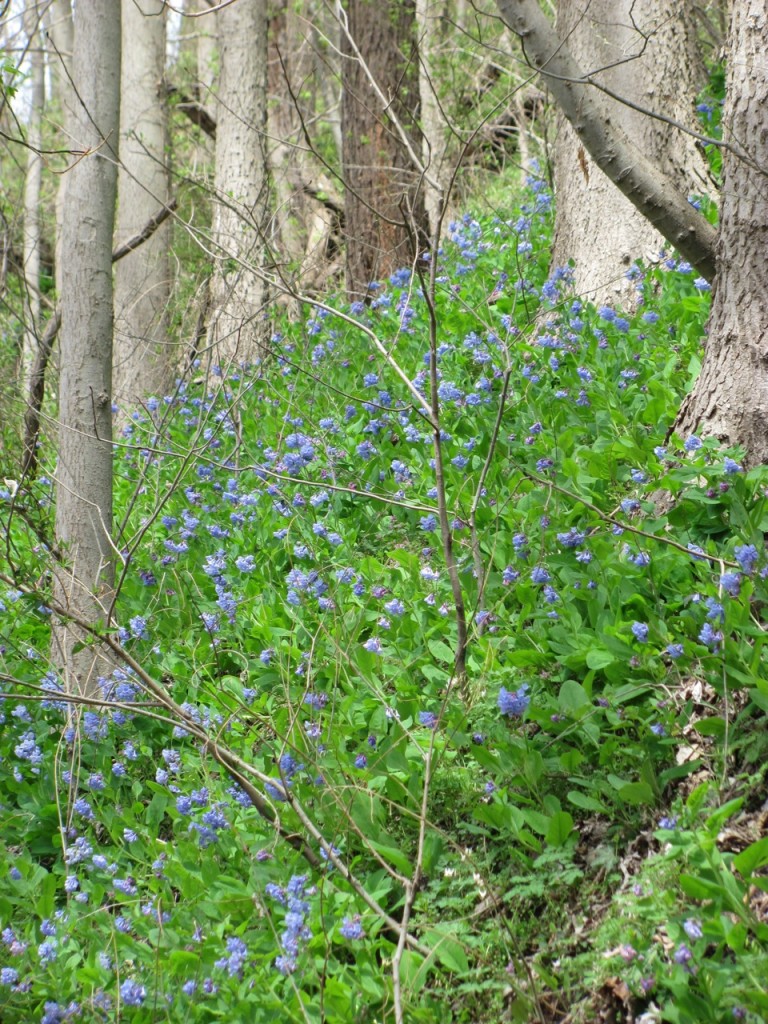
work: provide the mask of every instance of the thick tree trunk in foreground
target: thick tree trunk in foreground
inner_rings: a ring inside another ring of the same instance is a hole
[[[765,46],[768,35],[768,12],[764,0],[741,0],[733,5],[723,136],[746,148],[759,171],[726,151],[724,155],[717,262],[718,271],[702,371],[690,395],[683,404],[675,428],[683,436],[697,431],[746,447],[749,464],[768,463],[768,298],[766,264],[768,255],[768,133],[764,119],[768,104],[768,69]]]
[[[535,0],[495,0],[503,21],[521,39],[526,58],[541,75],[565,116],[574,128],[585,150],[608,177],[665,238],[709,281],[715,276],[715,229],[688,202],[687,193],[680,191],[673,179],[659,169],[612,119],[611,112],[603,96],[586,81],[584,71],[571,53],[567,44],[552,27]],[[574,167],[573,174],[581,173],[578,167]]]
[[[699,85],[695,18],[690,0],[559,0],[557,32],[583,71],[604,87],[644,108],[660,112],[688,126],[694,126],[693,104]],[[632,299],[632,287],[623,274],[636,259],[654,260],[665,242],[659,232],[600,170],[563,114],[559,115],[555,152],[556,219],[553,261],[558,267],[574,259],[576,291],[598,302]],[[667,123],[650,117],[608,97],[603,97],[609,117],[685,196],[709,191],[705,159],[692,138]]]
[[[121,163],[118,179],[119,200],[115,241],[117,247],[137,234],[169,198],[167,111],[162,83],[165,63],[166,22],[162,0],[130,0],[122,5],[123,57],[121,67],[120,153]],[[174,365],[167,333],[167,312],[170,295],[170,275],[169,256],[171,223],[169,219],[141,246],[124,257],[115,268],[115,292],[114,397],[121,407],[134,406],[149,395],[164,391]]]
[[[342,68],[342,159],[345,187],[345,231],[347,254],[347,291],[353,299],[366,298],[369,283],[411,263],[415,255],[413,231],[424,232],[426,224],[418,167],[394,124],[395,117],[408,136],[420,163],[421,141],[418,129],[418,98],[417,63],[411,58],[414,44],[414,11],[410,0],[389,4],[368,0],[349,0],[346,13],[347,32],[342,25],[341,47],[344,58]],[[373,88],[372,77],[379,89]]]
[[[267,290],[259,273],[264,261],[268,198],[265,143],[267,60],[267,20],[265,0],[247,0],[223,8],[217,13],[220,49],[220,72],[216,118],[215,201],[212,232],[219,251],[211,285],[211,315],[209,335],[213,358],[221,364],[254,358],[264,340]]]
[[[113,590],[112,511],[111,381],[112,311],[112,239],[116,190],[120,63],[120,0],[78,4],[73,63],[74,81],[81,102],[73,127],[73,145],[85,154],[69,170],[63,216],[59,405],[60,431],[56,477],[56,539],[67,565],[56,569],[54,599],[79,617],[93,623],[104,621]],[[93,646],[74,650],[83,634],[61,622],[55,624],[52,656],[69,692],[92,693],[97,690],[96,679],[105,667]]]

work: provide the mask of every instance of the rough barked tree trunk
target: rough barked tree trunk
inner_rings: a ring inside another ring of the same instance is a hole
[[[264,261],[268,205],[268,190],[266,148],[267,17],[265,0],[248,0],[224,7],[217,13],[220,51],[220,73],[216,114],[215,194],[212,232],[217,248],[217,257],[211,284],[211,312],[209,338],[213,357],[218,363],[254,358],[266,334],[265,309],[268,291],[260,274]]]
[[[56,569],[54,598],[88,623],[104,622],[113,592],[111,398],[112,296],[112,240],[116,191],[120,66],[120,0],[101,0],[97,3],[78,3],[72,73],[80,102],[73,126],[74,144],[85,154],[71,167],[64,205],[62,250],[65,255],[62,271],[59,401],[60,432],[56,475],[56,540],[67,564]],[[55,624],[52,656],[62,673],[67,691],[93,694],[104,665],[93,645],[77,648],[84,634],[61,621]]]
[[[138,233],[169,197],[167,109],[163,84],[166,38],[166,24],[164,0],[130,0],[122,4],[122,29],[123,51],[121,69],[120,152],[121,163],[118,178],[118,209],[115,242],[117,247]],[[115,273],[115,331],[113,363],[115,401],[123,408],[133,406],[151,394],[164,391],[172,372],[173,360],[167,332],[167,316],[170,293],[169,253],[172,221],[166,220],[144,244],[118,262]]]
[[[290,0],[282,0],[272,5],[269,27],[268,90],[268,158],[275,198],[275,214],[271,238],[282,261],[298,264],[306,253],[305,211],[310,198],[302,190],[302,180],[312,177],[307,168],[310,155],[307,151],[301,122],[313,121],[315,113],[312,103],[315,93],[310,87],[313,65],[313,57],[302,20]],[[312,95],[306,103],[307,92]],[[303,105],[297,110],[298,101]]]
[[[25,286],[25,321],[21,363],[19,377],[21,395],[26,395],[31,370],[37,350],[40,315],[40,205],[42,174],[42,158],[40,152],[42,143],[41,122],[45,98],[44,65],[40,27],[42,9],[36,3],[27,10],[26,24],[30,49],[30,111],[27,132],[28,145],[24,195],[24,222],[23,251]]]
[[[411,0],[390,4],[369,0],[349,0],[346,13],[346,31],[342,26],[342,161],[345,186],[345,220],[347,291],[352,299],[366,298],[369,283],[411,263],[419,243],[414,234],[428,235],[420,182],[421,140],[418,128],[418,70],[414,52],[414,9]],[[408,136],[410,147],[406,145],[393,122],[395,117]]]
[[[315,134],[323,111],[322,124],[325,131],[329,129],[320,84],[322,80],[338,87],[338,80],[319,62],[313,25],[307,23],[318,11],[312,10],[301,14],[289,0],[273,4],[269,27],[268,116],[268,159],[273,191],[274,209],[270,235],[270,242],[284,271],[297,279],[303,292],[317,292],[327,285],[328,278],[340,270],[338,252],[338,225],[342,201],[321,162],[308,146],[305,133]],[[339,96],[331,104],[337,115]]]
[[[724,154],[716,280],[703,368],[693,390],[681,407],[675,430],[682,435],[700,431],[729,443],[745,446],[749,464],[768,463],[768,296],[766,266],[768,250],[768,138],[765,115],[768,106],[768,67],[765,44],[768,37],[768,11],[764,0],[741,0],[733,4],[723,125],[724,137],[747,150],[753,163],[746,163],[727,150]]]
[[[559,0],[557,31],[584,72],[594,81],[646,109],[657,111],[690,127],[695,125],[694,105],[702,66],[697,52],[696,21],[691,0]],[[665,242],[661,235],[597,166],[564,115],[560,112],[555,150],[555,180],[556,212],[553,262],[559,266],[574,260],[576,291],[598,302],[633,299],[632,285],[623,274],[636,259],[654,260]],[[684,194],[702,194],[710,190],[704,156],[691,136],[608,97],[604,98],[609,115],[656,166],[668,176]]]
[[[715,276],[715,230],[702,214],[693,209],[685,192],[636,145],[619,124],[615,124],[605,98],[589,82],[578,62],[540,9],[537,0],[495,0],[504,23],[520,38],[525,58],[546,83],[560,108],[576,131],[584,147],[604,173],[659,231],[709,281]]]

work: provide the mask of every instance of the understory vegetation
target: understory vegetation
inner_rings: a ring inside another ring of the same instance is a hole
[[[568,267],[549,273],[551,194],[534,175],[516,208],[467,215],[449,226],[440,251],[370,287],[370,303],[348,306],[335,296],[284,319],[261,363],[218,368],[201,363],[170,394],[151,397],[118,438],[116,460],[117,629],[83,641],[105,644],[114,668],[94,701],[68,699],[49,665],[52,612],[50,479],[3,491],[3,523],[0,885],[0,1016],[3,1021],[360,1021],[458,1022],[640,1020],[695,1024],[768,1018],[768,840],[765,836],[768,679],[765,669],[767,469],[743,470],[741,452],[670,432],[676,410],[699,369],[710,288],[675,257],[629,270],[639,299],[635,312],[584,304],[571,293]]]

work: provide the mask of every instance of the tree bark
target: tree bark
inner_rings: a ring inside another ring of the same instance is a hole
[[[645,108],[658,111],[690,127],[695,127],[693,103],[700,86],[699,76],[702,66],[697,53],[696,25],[691,0],[559,0],[557,31],[584,72],[601,85]],[[609,180],[583,146],[567,119],[560,113],[555,148],[555,239],[553,261],[557,267],[574,259],[576,291],[598,303],[619,300],[632,303],[635,288],[623,275],[636,259],[656,260],[665,240],[636,207]],[[605,103],[609,116],[644,154],[686,196],[710,192],[705,158],[691,136],[606,96]]]
[[[40,152],[42,141],[41,123],[45,96],[43,52],[41,46],[40,20],[43,12],[35,5],[27,13],[26,19],[30,52],[30,112],[27,131],[28,144],[24,196],[24,274],[26,291],[24,336],[19,377],[20,393],[26,395],[31,369],[34,363],[38,342],[38,327],[40,319],[40,203],[42,176],[42,159]]]
[[[414,9],[410,0],[387,5],[369,0],[349,0],[341,35],[342,63],[342,160],[345,188],[345,225],[347,290],[351,298],[361,299],[369,295],[368,284],[413,261],[419,244],[417,233],[424,239],[428,232],[420,184],[421,140],[418,128],[418,95],[417,66],[414,56]],[[395,119],[408,137],[409,147],[398,131]],[[418,156],[415,161],[409,148]]]
[[[56,475],[56,541],[68,564],[55,570],[54,595],[58,602],[89,622],[105,621],[113,590],[111,401],[112,293],[112,240],[116,191],[120,64],[120,0],[99,0],[99,4],[79,3],[75,31],[73,73],[79,104],[73,126],[74,144],[83,154],[70,169],[63,212],[62,251],[67,255],[62,267],[59,400],[60,434]],[[55,623],[52,656],[60,668],[67,691],[90,694],[97,692],[97,676],[105,670],[97,648],[82,645],[83,636],[62,621]]]
[[[604,97],[592,86],[567,44],[553,28],[539,8],[536,0],[496,0],[502,19],[521,40],[526,58],[548,86],[563,113],[575,130],[586,152],[590,154],[595,163],[654,227],[709,281],[715,276],[715,229],[688,203],[687,192],[680,191],[674,179],[659,169],[614,121]],[[580,173],[576,166],[572,173]]]
[[[301,282],[302,291],[311,293],[324,289],[330,277],[340,271],[339,248],[339,227],[342,202],[316,154],[307,145],[305,133],[311,133],[323,105],[320,82],[325,81],[338,88],[338,81],[318,62],[313,28],[288,0],[273,5],[269,26],[268,119],[268,157],[275,209],[270,240],[282,265]],[[335,133],[323,115],[323,128]],[[330,105],[338,110],[338,96]]]
[[[267,21],[265,0],[248,0],[224,7],[217,13],[220,48],[220,73],[216,119],[215,202],[212,229],[218,252],[211,285],[211,318],[209,326],[209,340],[214,358],[220,363],[250,359],[258,352],[266,333],[265,309],[268,290],[259,274],[264,262],[268,201],[266,146]]]
[[[768,249],[768,133],[765,120],[768,107],[768,69],[765,58],[765,41],[768,36],[768,14],[764,0],[741,0],[733,4],[723,125],[724,137],[734,141],[738,147],[749,146],[752,166],[726,150],[724,156],[717,258],[718,271],[702,371],[692,391],[682,406],[675,428],[681,437],[697,431],[746,448],[748,464],[768,463],[768,294],[766,290],[766,256]]]
[[[167,159],[168,137],[164,82],[166,37],[165,4],[160,0],[130,0],[122,4],[123,57],[121,67],[120,154],[121,162],[118,177],[118,209],[115,242],[118,247],[142,229],[157,209],[168,204],[170,186]],[[170,256],[171,222],[167,220],[140,248],[126,255],[117,265],[115,275],[114,398],[123,409],[165,389],[175,364],[168,336],[168,305],[170,297]]]
[[[418,38],[420,119],[422,134],[422,148],[424,165],[430,170],[430,180],[424,179],[424,198],[430,236],[434,240],[443,208],[451,170],[447,163],[448,128],[438,99],[436,70],[440,38],[438,28],[440,16],[445,14],[446,0],[415,0],[415,19]]]
[[[74,29],[71,0],[53,0],[45,15],[49,47],[49,64],[51,79],[52,106],[59,124],[59,141],[63,148],[73,148],[72,126],[76,117],[78,104],[72,85],[72,63],[74,44]],[[65,198],[69,179],[68,173],[60,173],[58,180],[56,203],[55,281],[57,296],[62,296],[63,259],[62,254],[62,230]]]

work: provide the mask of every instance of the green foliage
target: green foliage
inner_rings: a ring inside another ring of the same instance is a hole
[[[642,300],[632,316],[574,301],[566,271],[547,272],[552,200],[543,181],[533,180],[517,211],[453,223],[438,255],[434,295],[424,266],[378,284],[369,307],[333,300],[275,334],[272,357],[227,375],[200,362],[196,380],[150,400],[125,431],[116,458],[117,547],[122,553],[115,637],[133,661],[103,681],[107,708],[67,707],[49,662],[48,481],[23,494],[25,519],[4,498],[7,580],[2,593],[4,700],[0,915],[4,924],[0,985],[0,1016],[10,1022],[63,1019],[73,999],[85,1019],[391,1021],[396,997],[408,1021],[531,1019],[560,992],[595,1020],[594,995],[605,978],[620,974],[638,1011],[654,1002],[664,1021],[726,1021],[735,1009],[757,1021],[765,1015],[766,928],[753,893],[764,890],[765,843],[758,835],[724,845],[729,821],[765,800],[765,777],[739,778],[752,742],[758,744],[768,699],[764,653],[766,469],[749,471],[712,441],[669,436],[677,406],[698,367],[709,299],[705,285],[674,258],[651,270],[632,269]],[[457,571],[452,585],[439,528],[442,501],[432,426],[393,364],[422,396],[437,390],[446,510]],[[467,676],[457,677],[456,580],[468,612]],[[409,941],[398,949],[398,925],[407,906]],[[435,307],[435,351],[430,353],[429,298]],[[640,836],[644,856],[629,856]]]

